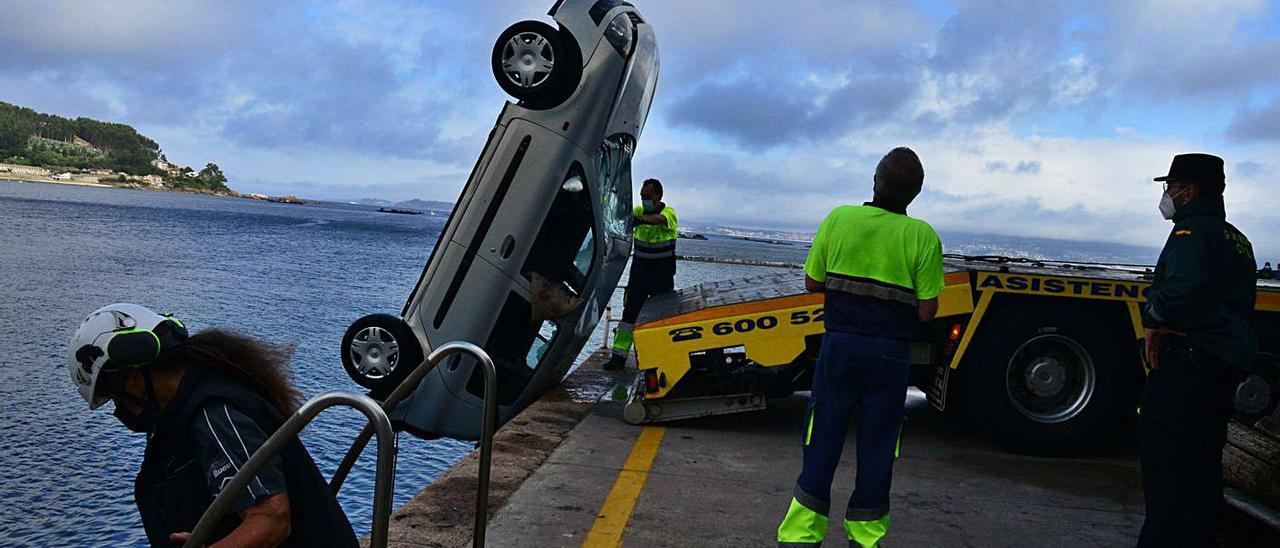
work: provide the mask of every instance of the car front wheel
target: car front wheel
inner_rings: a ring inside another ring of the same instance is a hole
[[[528,107],[539,109],[551,108],[563,102],[576,88],[581,77],[582,65],[577,46],[567,32],[559,31],[547,24],[537,21],[522,21],[509,27],[499,35],[492,53],[491,63],[494,76],[502,89]]]

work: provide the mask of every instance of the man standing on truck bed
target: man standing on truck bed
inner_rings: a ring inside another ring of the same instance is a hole
[[[803,465],[789,509],[778,530],[779,546],[812,546],[822,543],[828,526],[831,483],[841,454],[848,425],[855,408],[860,410],[857,432],[857,471],[855,488],[844,516],[844,528],[851,545],[873,547],[886,535],[889,524],[889,496],[893,465],[898,454],[909,369],[908,341],[917,339],[922,324],[935,316],[943,280],[941,241],[928,223],[906,216],[906,208],[922,189],[924,172],[918,156],[908,148],[894,148],[879,162],[874,176],[874,200],[861,206],[839,206],[820,225],[805,265],[807,290],[825,293],[825,332],[815,371],[803,438]]]
[[[1206,154],[1182,154],[1174,157],[1168,175],[1154,179],[1166,183],[1159,210],[1175,224],[1159,257],[1143,314],[1149,375],[1140,416],[1141,437],[1140,444],[1146,514],[1138,546],[1210,546],[1223,500],[1222,453],[1234,392],[1242,372],[1250,370],[1258,344],[1250,323],[1255,301],[1257,267],[1249,240],[1225,219],[1223,195],[1225,180],[1222,158]]]
[[[640,193],[643,205],[634,207],[634,248],[629,276],[624,296],[624,308],[622,318],[616,330],[611,359],[602,367],[607,370],[617,370],[623,368],[633,343],[632,328],[644,304],[649,297],[673,290],[676,265],[677,218],[674,209],[662,202],[663,188],[659,180],[651,178],[643,182]]]

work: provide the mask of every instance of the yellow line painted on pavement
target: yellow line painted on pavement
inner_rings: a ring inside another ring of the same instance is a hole
[[[595,521],[582,546],[586,548],[611,548],[620,546],[623,533],[644,484],[665,432],[665,427],[648,426],[643,428],[601,509],[597,514]]]

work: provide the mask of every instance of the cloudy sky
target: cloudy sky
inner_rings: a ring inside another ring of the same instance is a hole
[[[875,161],[893,146],[912,146],[926,164],[926,190],[910,211],[941,229],[1159,245],[1168,229],[1155,210],[1160,192],[1150,178],[1164,172],[1173,153],[1206,150],[1227,158],[1229,214],[1265,257],[1280,258],[1280,5],[1263,0],[1005,1],[859,1],[635,0],[658,34],[663,63],[657,98],[635,161],[635,176],[663,178],[670,201],[687,220],[810,231],[832,205],[867,200]],[[0,100],[54,113],[128,122],[159,141],[170,159],[184,164],[220,163],[237,190],[346,200],[365,197],[455,199],[505,98],[487,66],[493,39],[511,22],[544,17],[551,0],[286,2],[164,1],[99,2],[0,0]]]

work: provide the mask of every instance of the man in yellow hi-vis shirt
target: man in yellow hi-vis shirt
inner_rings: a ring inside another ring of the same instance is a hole
[[[622,318],[616,330],[611,359],[603,367],[607,370],[622,369],[633,343],[632,328],[646,300],[651,296],[673,290],[676,265],[677,217],[674,209],[662,202],[663,189],[659,180],[650,178],[643,182],[641,189],[642,205],[634,208],[634,247],[631,266],[624,298],[624,308]]]
[[[937,298],[943,286],[941,241],[928,223],[906,216],[906,207],[921,191],[924,175],[920,160],[909,148],[894,148],[877,164],[874,180],[874,200],[861,206],[839,206],[820,225],[805,265],[807,290],[825,293],[825,331],[814,377],[804,430],[803,467],[788,511],[778,530],[779,546],[813,546],[822,543],[829,525],[830,487],[841,454],[851,414],[860,410],[857,428],[857,468],[855,488],[844,516],[844,527],[851,546],[874,547],[887,532],[889,524],[889,496],[893,464],[898,454],[909,369],[908,341],[917,338],[922,323],[930,321],[937,312]]]

